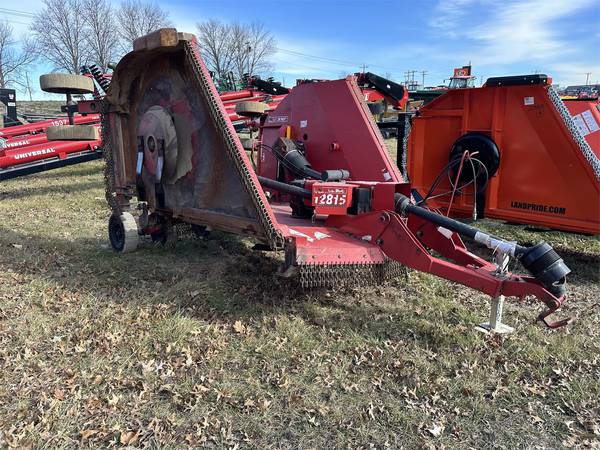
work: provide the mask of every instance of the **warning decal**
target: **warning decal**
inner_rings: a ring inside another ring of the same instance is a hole
[[[580,114],[582,117],[590,131],[592,133],[597,131],[600,130],[600,127],[596,121],[591,111],[588,110]]]
[[[591,133],[587,126],[581,114],[577,115],[573,116],[573,120],[576,126],[577,126],[581,133],[584,137]]]

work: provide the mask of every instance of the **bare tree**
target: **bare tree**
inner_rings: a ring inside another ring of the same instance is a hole
[[[34,39],[38,42],[38,48],[40,56],[48,61],[58,70],[63,70],[70,73],[78,73],[82,65],[86,63],[88,42],[86,38],[85,17],[87,13],[84,9],[83,0],[44,0],[44,7],[34,18],[31,27]]]
[[[250,24],[244,24],[234,23],[231,27],[231,44],[233,64],[237,74],[241,79],[245,73],[252,75],[269,70],[272,66],[268,58],[277,52],[275,37],[265,27],[263,23],[259,22],[254,22]]]
[[[4,88],[16,85],[25,89],[26,85],[23,79],[29,66],[35,61],[35,53],[33,50],[33,41],[25,39],[21,41],[20,50],[18,43],[14,38],[13,29],[9,23],[5,21],[0,23],[0,88]]]
[[[89,61],[98,65],[104,72],[107,68],[109,63],[119,56],[119,41],[120,37],[116,30],[117,26],[114,9],[108,0],[83,0],[85,11],[86,36],[87,44],[89,51]]]
[[[201,54],[209,70],[215,73],[219,79],[224,79],[233,67],[233,58],[231,34],[231,27],[217,20],[209,20],[209,21],[197,24],[198,38],[198,43]]]
[[[131,47],[132,42],[139,37],[143,36],[160,28],[167,27],[171,25],[168,17],[168,13],[159,7],[156,3],[148,2],[141,0],[125,0],[118,11],[117,16],[120,35],[123,41],[122,45],[127,52]]]

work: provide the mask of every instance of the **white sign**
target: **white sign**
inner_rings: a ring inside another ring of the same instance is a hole
[[[591,133],[590,132],[586,124],[581,115],[582,114],[579,114],[572,117],[575,124],[579,129],[581,133],[584,137]]]
[[[528,106],[533,105],[534,105],[534,97],[530,96],[532,97],[524,97],[524,105]]]
[[[591,111],[587,110],[581,114],[587,126],[592,133],[597,131],[600,130],[600,127],[596,121]]]

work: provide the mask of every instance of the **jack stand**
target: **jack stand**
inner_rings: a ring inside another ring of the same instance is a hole
[[[492,299],[491,306],[490,318],[489,322],[482,323],[475,327],[476,330],[486,333],[490,333],[507,334],[513,332],[514,328],[502,323],[502,318],[504,302],[505,298],[503,294],[497,297]],[[498,250],[495,256],[495,261],[498,267],[497,271],[497,275],[501,277],[507,273],[509,259],[509,255]]]

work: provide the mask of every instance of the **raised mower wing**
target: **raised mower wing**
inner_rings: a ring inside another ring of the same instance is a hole
[[[189,222],[209,225],[227,231],[254,235],[275,247],[282,246],[282,239],[273,215],[244,150],[235,132],[206,68],[202,62],[193,36],[170,29],[163,29],[135,41],[133,51],[122,59],[114,72],[105,104],[103,130],[107,163],[107,191],[109,202],[115,211],[120,211],[133,195],[148,202],[150,210],[160,210]]]

